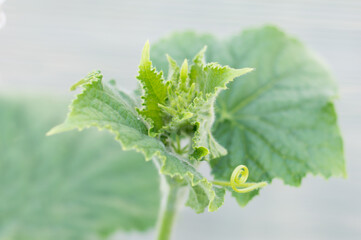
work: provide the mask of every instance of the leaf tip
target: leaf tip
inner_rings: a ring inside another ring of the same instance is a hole
[[[169,63],[172,63],[176,61],[168,54],[166,54],[166,57]]]
[[[51,136],[56,134],[60,131],[57,130],[58,126],[57,126],[53,128],[48,131],[45,135],[47,136]]]
[[[186,59],[184,59],[184,61],[181,67],[181,69],[180,73],[181,79],[186,79],[188,76],[188,60]]]
[[[249,73],[255,70],[255,68],[241,68],[243,69],[238,69],[239,71],[237,72],[241,75],[238,76],[243,75]]]
[[[150,61],[150,47],[149,40],[147,40],[143,48],[141,58],[141,64],[143,64],[149,61]]]
[[[207,45],[205,45],[196,55],[193,60],[194,63],[199,64],[204,64],[204,59],[205,53],[207,49]]]
[[[75,128],[69,125],[65,122],[65,123],[58,125],[49,130],[45,135],[48,136],[50,136],[60,133],[70,130],[74,129]]]
[[[90,82],[95,81],[103,80],[102,79],[103,75],[102,75],[100,70],[95,70],[90,73],[85,77],[76,83],[74,84],[70,87],[70,91],[73,91],[77,89],[78,87]]]

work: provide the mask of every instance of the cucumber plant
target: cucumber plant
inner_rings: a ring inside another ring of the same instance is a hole
[[[182,193],[188,194],[185,205],[200,213],[206,210],[215,211],[223,205],[226,190],[230,191],[242,207],[274,178],[280,178],[287,184],[298,186],[308,173],[321,175],[325,177],[346,175],[343,156],[342,141],[339,131],[333,101],[337,93],[335,82],[327,69],[318,58],[298,41],[272,26],[262,28],[247,30],[226,40],[221,41],[210,35],[200,35],[190,32],[178,33],[159,41],[151,50],[148,41],[144,46],[139,66],[138,80],[141,87],[130,95],[118,88],[114,81],[104,81],[101,71],[94,71],[72,86],[70,90],[82,89],[70,106],[70,111],[64,123],[49,130],[48,135],[75,129],[80,130],[91,127],[110,131],[125,150],[133,149],[143,154],[146,161],[152,161],[158,169],[161,178],[162,200],[158,221],[158,240],[170,239],[172,227]],[[202,161],[209,162],[214,179],[205,178],[197,169]]]

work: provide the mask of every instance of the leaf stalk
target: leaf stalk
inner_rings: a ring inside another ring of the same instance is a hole
[[[158,218],[158,223],[157,240],[169,240],[171,237],[172,230],[177,213],[180,205],[179,203],[182,198],[181,196],[183,191],[181,191],[182,186],[175,180],[169,177],[162,175],[161,179],[162,201]]]

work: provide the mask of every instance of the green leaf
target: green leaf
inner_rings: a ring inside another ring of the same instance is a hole
[[[99,126],[99,127],[124,133],[125,135],[121,136],[121,140],[127,143],[137,139],[141,140],[143,136],[147,134],[147,127],[135,110],[135,101],[131,101],[131,97],[109,85],[105,84],[103,86],[102,79],[103,77],[100,71],[94,71],[81,80],[71,88],[75,90],[74,86],[82,86],[87,90],[83,92],[75,99],[70,107],[71,109],[65,122],[49,131],[48,135],[66,131],[76,128],[80,130],[93,126]],[[129,134],[128,137],[125,133]]]
[[[164,104],[167,96],[167,90],[162,76],[162,72],[158,73],[155,68],[153,68],[150,60],[149,51],[149,42],[147,42],[144,47],[142,54],[141,61],[139,67],[139,74],[137,78],[141,83],[143,87],[145,94],[141,97],[145,100],[143,104],[144,108],[140,110],[140,113],[145,119],[150,121],[150,125],[154,127],[154,131],[151,127],[150,132],[158,132],[162,127],[164,125],[162,116],[162,112],[158,104]]]
[[[51,137],[45,137],[46,131],[63,117],[65,106],[64,101],[57,101],[44,98],[18,98],[0,98],[0,226],[0,239],[25,240],[34,239],[41,240],[58,239],[67,240],[90,239],[103,239],[118,230],[144,230],[154,226],[157,218],[159,202],[159,184],[157,171],[151,163],[144,163],[142,155],[133,151],[124,152],[120,149],[118,144],[107,134],[91,131],[80,133],[72,133]]]
[[[232,81],[236,78],[240,76],[250,72],[254,69],[248,68],[234,69],[227,66],[222,66],[216,63],[211,63],[209,64],[196,64],[197,68],[201,68],[202,71],[197,71],[197,73],[192,74],[191,79],[191,83],[195,82],[198,89],[202,94],[203,98],[216,97],[220,90],[226,89],[226,84]]]
[[[206,194],[209,199],[200,203],[189,204],[200,213],[208,206],[209,211],[215,211],[222,205],[224,196],[224,189],[219,189],[214,187],[186,160],[180,156],[173,153],[167,149],[161,141],[147,135],[147,129],[141,118],[135,110],[135,105],[130,101],[123,97],[124,93],[112,87],[102,83],[102,75],[98,72],[90,74],[86,77],[87,81],[82,80],[83,92],[78,95],[71,105],[69,114],[64,123],[52,129],[49,133],[49,135],[73,129],[82,129],[94,126],[101,130],[106,129],[115,135],[115,139],[120,142],[124,150],[133,149],[140,152],[144,155],[146,160],[153,160],[160,168],[160,173],[179,179],[187,183],[192,188],[196,194]]]
[[[207,53],[205,57],[208,62],[215,61],[235,68],[252,67],[257,69],[242,79],[233,82],[228,86],[230,89],[221,93],[217,100],[217,117],[213,131],[218,141],[227,148],[228,155],[214,160],[212,164],[213,173],[217,179],[228,180],[234,168],[241,164],[247,165],[250,171],[249,181],[270,181],[274,178],[280,178],[287,184],[298,186],[307,173],[323,176],[327,178],[331,176],[345,176],[345,168],[342,139],[337,125],[337,118],[332,101],[336,95],[336,87],[333,79],[328,70],[318,58],[298,41],[274,27],[267,26],[260,28],[247,30],[222,42],[209,35],[199,35],[189,32],[174,34],[156,43],[152,48],[153,56],[161,56],[167,53],[175,57],[177,61],[194,55],[198,50],[196,46],[208,44],[208,49],[211,54]],[[258,191],[254,191],[247,194],[232,193],[241,205],[245,205]],[[156,67],[165,70],[163,60],[159,57],[153,57],[153,62]],[[179,49],[186,49],[183,53]]]
[[[170,82],[179,83],[177,82],[180,76],[180,71],[179,67],[174,59],[167,55],[168,63],[169,64],[168,79]]]
[[[193,156],[202,155],[198,153],[203,149],[207,149],[208,151],[203,151],[204,156],[207,154],[206,159],[208,160],[220,157],[226,155],[227,151],[215,140],[211,132],[211,130],[214,120],[214,103],[217,96],[222,89],[226,89],[226,84],[234,80],[233,79],[245,74],[253,70],[250,68],[234,69],[227,66],[221,66],[216,63],[205,64],[203,60],[205,49],[203,49],[193,60],[194,64],[191,69],[190,84],[195,84],[196,90],[200,96],[194,99],[193,103],[190,107],[190,112],[194,113],[194,118],[193,123],[197,128],[193,138],[193,143],[195,150]]]
[[[227,152],[212,136],[211,130],[214,120],[214,103],[217,96],[221,90],[226,88],[226,84],[230,82],[235,78],[252,71],[250,68],[236,69],[214,63],[205,64],[203,60],[206,48],[203,48],[194,58],[189,73],[188,59],[184,60],[180,69],[176,62],[168,55],[169,66],[168,83],[167,81],[168,93],[167,100],[164,105],[158,104],[164,113],[165,125],[161,128],[165,134],[171,135],[172,133],[185,132],[187,136],[192,135],[192,146],[193,152],[189,154],[196,160],[204,159],[208,160],[225,155]]]

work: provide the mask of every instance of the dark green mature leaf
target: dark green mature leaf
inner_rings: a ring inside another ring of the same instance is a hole
[[[148,136],[147,128],[140,116],[135,110],[134,102],[124,93],[110,85],[103,84],[101,72],[93,72],[80,81],[83,90],[71,104],[68,116],[64,123],[54,128],[48,133],[49,135],[75,129],[81,130],[85,128],[96,127],[101,130],[107,130],[114,134],[117,141],[119,141],[124,149],[133,149],[139,151],[144,155],[146,160],[155,160],[160,167],[160,173],[173,177],[177,177],[187,183],[199,197],[207,196],[207,200],[200,202],[191,201],[188,205],[193,208],[198,212],[202,211],[208,206],[209,211],[216,211],[223,203],[225,191],[215,187],[205,178],[186,160],[168,150],[161,141],[156,138]],[[142,178],[142,176],[137,177]]]
[[[217,139],[228,151],[228,155],[214,160],[212,164],[213,173],[217,179],[228,180],[234,168],[240,164],[245,164],[250,169],[250,181],[270,181],[274,178],[281,178],[287,184],[298,186],[303,178],[307,173],[318,174],[327,178],[331,176],[345,176],[345,170],[342,141],[337,124],[336,115],[332,101],[336,95],[336,89],[334,81],[325,67],[313,54],[298,41],[286,35],[277,28],[268,26],[262,28],[249,30],[222,42],[209,35],[197,35],[191,32],[177,33],[165,39],[161,40],[153,46],[153,62],[156,67],[166,71],[161,56],[167,53],[173,56],[178,61],[184,58],[189,58],[198,51],[197,46],[207,44],[210,54],[206,54],[206,61],[217,61],[235,68],[248,67],[255,67],[255,71],[244,78],[233,82],[226,91],[217,98],[217,114],[216,125],[213,131]],[[245,194],[233,193],[241,205],[245,205],[258,191]]]
[[[40,240],[60,239],[62,240],[101,239],[117,230],[144,230],[154,226],[158,212],[159,201],[159,188],[158,173],[152,164],[144,162],[142,155],[131,151],[123,152],[110,135],[93,131],[81,133],[69,133],[52,137],[45,137],[46,131],[63,117],[65,106],[64,102],[50,101],[46,99],[25,99],[21,101],[8,98],[0,98],[0,239],[23,240],[35,239]]]

